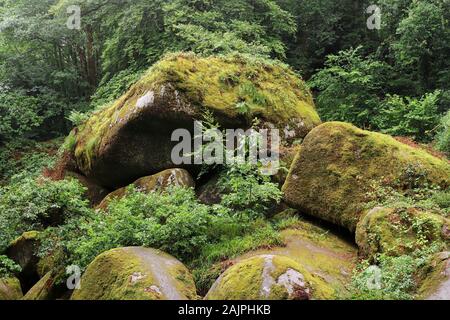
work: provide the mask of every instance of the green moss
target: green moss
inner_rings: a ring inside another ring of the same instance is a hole
[[[39,231],[30,231],[23,233],[23,234],[12,242],[9,246],[9,247],[13,247],[17,245],[21,242],[24,241],[38,241],[39,239],[39,235],[40,235]]]
[[[182,95],[181,99],[188,101],[191,110],[187,112],[192,116],[199,118],[202,111],[206,108],[219,115],[234,119],[242,119],[242,111],[239,105],[246,104],[246,120],[258,117],[271,122],[281,129],[290,124],[302,137],[321,121],[315,109],[312,96],[302,80],[291,70],[282,64],[265,61],[251,60],[238,55],[202,58],[195,55],[182,53],[169,55],[153,66],[128,92],[109,107],[94,114],[86,123],[79,127],[76,133],[75,156],[81,170],[86,173],[91,169],[99,150],[105,147],[123,124],[137,116],[139,108],[137,101],[149,92],[162,96],[165,89],[175,90]],[[70,146],[74,145],[72,136],[70,138]]]
[[[19,300],[23,296],[19,280],[16,278],[11,277],[9,278],[0,278],[0,301],[3,300]]]
[[[359,220],[365,209],[365,205],[369,200],[367,194],[373,181],[381,181],[400,190],[404,190],[422,185],[437,185],[443,188],[450,186],[450,164],[443,160],[436,158],[422,150],[416,149],[401,143],[389,136],[362,130],[349,124],[337,122],[330,122],[313,129],[306,137],[298,154],[295,159],[283,189],[286,201],[289,205],[312,215],[342,226],[354,231]]]
[[[428,212],[424,212],[414,208],[399,208],[395,209],[378,207],[373,209],[366,214],[358,224],[356,231],[356,241],[360,249],[360,253],[366,258],[374,260],[377,254],[385,254],[391,256],[399,256],[412,253],[432,245],[441,249],[445,249],[450,243],[450,238],[442,231],[450,228],[450,221],[444,217]]]
[[[285,256],[273,255],[259,255],[239,262],[225,271],[219,278],[211,289],[206,298],[210,300],[254,300],[269,299],[273,300],[292,299],[303,299],[307,298],[318,299],[332,299],[334,296],[334,290],[321,278],[317,275],[313,275],[303,266],[299,263]],[[295,280],[292,279],[297,276],[300,277]],[[287,277],[288,273],[293,276]],[[285,279],[289,279],[287,284]]]

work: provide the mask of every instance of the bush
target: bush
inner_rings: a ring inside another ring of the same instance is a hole
[[[26,178],[18,182],[0,188],[0,235],[0,252],[3,252],[10,242],[26,231],[37,230],[42,230],[51,225],[59,225],[64,223],[70,218],[86,215],[89,210],[88,205],[88,201],[84,200],[85,189],[77,181],[72,179],[59,181],[55,182],[46,180],[39,181],[31,178]]]
[[[4,255],[0,255],[0,279],[4,277],[7,277],[20,272],[22,268],[13,261],[6,256]]]
[[[230,166],[222,176],[219,183],[224,194],[221,203],[222,207],[230,209],[230,215],[236,215],[242,218],[254,219],[263,216],[268,213],[268,209],[275,204],[278,204],[282,198],[282,193],[276,184],[270,181],[270,177],[262,175],[257,166],[248,164]]]
[[[375,127],[372,121],[373,116],[377,114],[380,103],[380,93],[386,80],[384,75],[389,74],[387,71],[388,65],[378,61],[371,57],[363,57],[361,52],[363,47],[357,47],[359,48],[342,51],[335,55],[329,55],[325,63],[325,67],[312,77],[309,83],[313,88],[319,91],[317,98],[317,105],[318,111],[322,119],[326,121],[343,121],[352,123],[360,127],[369,129]]]
[[[432,132],[438,124],[439,118],[437,109],[440,93],[439,89],[433,93],[429,93],[418,99],[407,97],[401,97],[397,95],[388,95],[385,100],[381,103],[379,114],[375,116],[374,121],[379,129],[384,132],[392,135],[403,136],[410,136],[419,141],[430,141],[432,137]]]
[[[54,236],[49,236],[55,244],[59,243],[63,245],[69,254],[69,260],[82,267],[86,267],[96,256],[103,252],[113,248],[125,246],[145,246],[163,250],[185,261],[197,253],[208,241],[208,227],[212,218],[207,206],[197,202],[193,189],[173,188],[164,193],[155,193],[145,194],[131,188],[126,197],[110,202],[108,209],[108,213],[102,212],[81,218],[79,221],[74,220],[69,224],[51,232]]]
[[[437,149],[444,152],[449,156],[450,156],[450,109],[442,118],[440,121],[439,131],[438,132],[435,140]]]

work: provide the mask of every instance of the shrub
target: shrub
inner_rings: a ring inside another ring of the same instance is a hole
[[[72,179],[59,181],[37,180],[30,178],[25,178],[20,181],[4,187],[0,187],[0,235],[0,252],[4,251],[10,242],[26,231],[37,230],[42,230],[51,225],[57,225],[62,224],[70,218],[86,215],[89,210],[88,205],[88,201],[84,200],[85,189],[77,181]]]
[[[407,97],[403,97],[396,95],[388,95],[385,100],[381,103],[379,114],[375,116],[374,121],[379,129],[388,134],[402,136],[410,136],[419,141],[430,141],[432,137],[432,130],[438,125],[439,119],[437,108],[440,94],[439,90],[429,93],[418,99]]]
[[[0,255],[0,279],[4,277],[7,277],[13,274],[18,273],[21,271],[21,267],[18,265],[13,261],[6,256],[4,255]]]
[[[439,130],[436,136],[436,146],[439,150],[444,152],[448,154],[450,157],[450,109],[442,118],[440,122]]]

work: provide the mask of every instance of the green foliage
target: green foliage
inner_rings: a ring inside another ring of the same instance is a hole
[[[438,149],[450,155],[450,111],[446,111],[448,112],[441,118],[439,130],[436,136],[436,145]]]
[[[2,120],[0,126],[0,137],[11,137],[13,136],[17,137],[23,136],[42,124],[44,118],[39,114],[41,105],[39,103],[38,99],[34,97],[28,96],[20,92],[0,92],[0,116]]]
[[[70,219],[79,216],[84,216],[89,212],[87,200],[84,200],[85,189],[77,181],[72,179],[53,182],[54,181],[38,180],[31,178],[25,178],[13,184],[0,188],[0,235],[0,252],[3,252],[10,242],[25,232],[35,230],[42,230],[48,226],[61,224]]]
[[[133,84],[142,76],[142,72],[137,72],[131,69],[127,69],[119,72],[110,79],[108,80],[107,76],[105,76],[92,98],[91,104],[95,107],[106,105],[112,102],[126,92],[130,87]]]
[[[362,128],[373,128],[372,118],[377,114],[380,102],[379,93],[386,80],[386,75],[389,68],[385,63],[376,60],[372,57],[363,58],[361,51],[363,47],[357,47],[359,48],[342,51],[335,55],[329,55],[325,63],[325,67],[312,77],[310,84],[312,87],[321,91],[317,97],[317,107],[320,115],[323,120],[335,120],[349,122],[354,124]]]
[[[0,278],[7,277],[20,272],[21,271],[21,267],[13,261],[6,256],[4,255],[0,255]]]
[[[396,95],[388,95],[381,105],[379,113],[375,116],[374,121],[379,129],[388,134],[399,136],[410,136],[419,141],[429,141],[432,136],[432,132],[438,124],[439,118],[437,107],[440,91],[427,94],[420,99],[416,99],[408,97],[403,97]]]
[[[61,140],[57,140],[41,143],[37,143],[32,140],[28,140],[16,139],[17,140],[6,142],[0,149],[0,184],[7,183],[14,177],[14,180],[19,180],[24,177],[35,177],[42,173],[43,169],[47,167],[52,167],[55,161],[55,153]]]
[[[222,197],[221,205],[231,211],[230,214],[248,218],[254,218],[263,216],[266,214],[269,207],[279,203],[282,197],[282,193],[278,188],[277,184],[271,182],[269,176],[265,176],[261,174],[257,166],[249,164],[244,164],[240,165],[234,165],[230,166],[224,175],[220,178],[220,184],[221,188],[224,193]]]
[[[415,251],[413,254],[394,257],[386,255],[379,255],[377,258],[377,265],[370,265],[368,261],[364,260],[360,262],[353,275],[351,289],[353,299],[364,300],[412,300],[420,284],[419,274],[421,269],[429,262],[436,250],[432,245],[424,249]]]
[[[358,48],[342,51],[335,55],[329,55],[325,63],[325,67],[313,76],[309,83],[312,87],[320,91],[317,97],[317,107],[322,119],[332,121],[343,121],[352,123],[362,128],[368,128],[372,130],[377,130],[394,135],[410,136],[418,141],[428,142],[432,140],[439,122],[439,104],[443,93],[439,90],[428,93],[419,98],[408,97],[395,94],[385,94],[385,90],[391,90],[395,85],[395,81],[392,67],[372,56],[363,57],[362,46]]]

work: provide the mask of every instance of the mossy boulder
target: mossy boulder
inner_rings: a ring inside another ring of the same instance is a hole
[[[417,299],[438,300],[450,300],[450,252],[446,251],[447,252],[441,252],[435,255],[429,264],[424,268],[422,277],[424,278],[418,291]]]
[[[414,148],[397,141],[388,135],[366,131],[349,124],[340,122],[330,122],[321,125],[312,130],[306,137],[291,167],[287,180],[283,187],[284,199],[290,206],[312,215],[354,231],[361,216],[365,211],[368,200],[368,192],[372,190],[373,183],[383,183],[399,190],[406,190],[421,186],[417,184],[437,185],[445,189],[450,185],[450,165],[447,161],[439,159],[422,150]]]
[[[323,279],[316,275],[311,274],[306,268],[299,263],[285,256],[277,255],[259,255],[244,260],[237,263],[225,271],[216,281],[208,293],[205,299],[210,300],[289,300],[331,299],[334,295],[334,291]]]
[[[378,207],[369,211],[361,220],[358,224],[356,230],[356,241],[359,247],[360,255],[365,258],[369,258],[373,260],[378,253],[383,253],[392,256],[399,256],[419,250],[431,245],[438,246],[442,249],[447,249],[450,244],[450,234],[446,231],[450,229],[450,220],[441,216],[414,208],[388,208]]]
[[[98,256],[88,267],[81,279],[80,285],[81,289],[74,291],[71,300],[184,300],[197,298],[195,285],[192,276],[184,265],[173,257],[158,250],[140,247],[129,247],[127,248],[119,248],[108,251]]]
[[[6,255],[21,267],[21,271],[18,276],[24,290],[28,290],[32,286],[40,279],[37,270],[37,265],[39,261],[38,252],[40,244],[39,235],[38,231],[25,232],[25,233],[10,244],[6,250]]]
[[[161,192],[165,190],[170,187],[180,187],[193,188],[195,187],[195,183],[189,172],[183,169],[169,169],[154,175],[146,177],[141,178],[135,181],[132,185],[139,190],[146,193],[157,192]],[[123,197],[127,194],[128,187],[123,187],[111,193],[105,197],[98,207],[104,210],[107,209],[108,205],[111,201],[115,199],[119,199]]]
[[[278,247],[264,248],[249,252],[233,260],[238,262],[254,256],[263,255],[279,255],[286,256],[300,264],[311,273],[323,279],[334,290],[336,299],[345,299],[349,297],[350,293],[348,287],[351,281],[352,273],[356,265],[358,258],[358,250],[349,233],[323,222],[305,218],[300,216],[293,209],[288,209],[274,216],[270,221],[281,228],[280,235],[283,245]]]
[[[22,292],[20,283],[19,279],[18,279],[14,277],[8,277],[6,278],[0,278],[0,300],[17,300],[21,299],[23,295]]]
[[[238,55],[203,58],[195,55],[182,53],[169,55],[157,63],[126,93],[110,106],[96,113],[85,123],[74,130],[69,136],[65,145],[71,149],[79,169],[84,175],[97,181],[103,186],[115,189],[129,184],[137,178],[165,170],[174,166],[171,156],[172,149],[179,142],[171,142],[173,130],[181,128],[193,130],[194,120],[202,120],[205,110],[212,112],[219,124],[224,128],[249,128],[254,118],[259,118],[262,125],[271,124],[283,132],[287,132],[286,139],[291,140],[305,136],[309,131],[320,123],[320,118],[315,110],[312,96],[305,84],[292,70],[276,62],[246,58]]]

